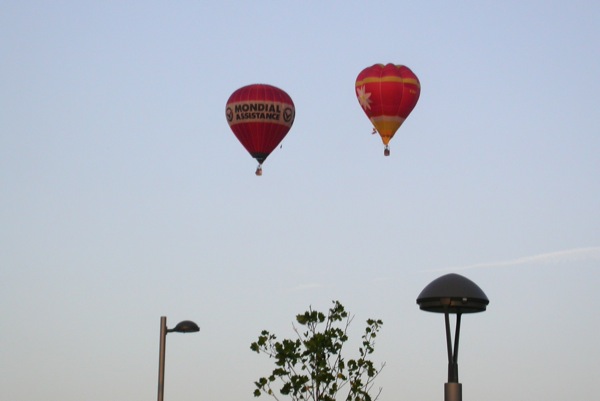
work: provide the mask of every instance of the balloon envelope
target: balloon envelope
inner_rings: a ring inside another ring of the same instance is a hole
[[[284,91],[276,87],[265,84],[253,84],[237,89],[229,98],[226,105],[226,118],[231,129],[235,135],[252,157],[259,161],[259,167],[284,138],[292,126],[295,116],[295,108],[291,97]]]
[[[420,94],[420,83],[416,75],[407,66],[390,64],[376,64],[362,70],[357,77],[355,84],[356,96],[363,110],[381,137],[383,142],[387,146],[389,142],[416,105]]]

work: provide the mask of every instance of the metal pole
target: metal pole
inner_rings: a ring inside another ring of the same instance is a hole
[[[458,355],[459,341],[460,331],[461,317],[461,313],[457,313],[456,316],[455,338],[454,345],[453,355],[454,373],[454,380],[452,381],[458,382]]]
[[[444,383],[444,401],[462,401],[462,384],[455,382]]]
[[[450,327],[450,323],[449,314],[447,310],[445,313],[445,323],[446,339],[448,359],[448,382],[453,382],[454,374],[453,356],[452,347],[452,343]]]
[[[166,317],[162,316],[160,319],[160,340],[159,363],[158,386],[158,401],[163,401],[164,393],[164,385],[165,363],[165,354],[166,338],[167,330],[166,321]]]
[[[458,348],[460,332],[461,313],[457,313],[455,330],[454,347],[452,347],[452,340],[451,336],[449,312],[445,311],[445,320],[446,338],[448,357],[448,381],[444,386],[444,401],[462,401],[462,384],[458,382]]]

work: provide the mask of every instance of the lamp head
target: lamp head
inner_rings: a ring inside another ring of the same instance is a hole
[[[416,301],[421,310],[439,313],[473,313],[485,311],[489,301],[484,292],[472,281],[458,274],[452,273],[439,277],[426,286],[419,295]]]
[[[186,320],[178,323],[173,329],[169,329],[168,332],[175,332],[184,333],[199,332],[200,330],[199,326],[195,323],[192,321]]]

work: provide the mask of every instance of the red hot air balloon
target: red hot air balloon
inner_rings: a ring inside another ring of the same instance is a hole
[[[259,164],[256,171],[256,175],[262,175],[262,164],[283,139],[291,128],[295,117],[295,108],[291,97],[281,89],[267,84],[253,84],[238,89],[230,97],[226,105],[226,117],[232,131],[252,157],[256,159]]]
[[[420,83],[416,75],[407,66],[390,64],[376,64],[361,71],[356,80],[355,87],[357,98],[363,110],[372,123],[375,131],[379,133],[385,146],[384,155],[389,156],[389,142],[416,105],[420,94]]]

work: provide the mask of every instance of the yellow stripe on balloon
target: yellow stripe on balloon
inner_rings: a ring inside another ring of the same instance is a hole
[[[370,118],[371,121],[375,123],[395,123],[402,124],[405,119],[401,117],[397,116],[382,115],[380,116],[375,116]]]
[[[384,77],[367,77],[360,81],[356,81],[355,87],[358,87],[370,83],[391,82],[395,82],[414,85],[420,88],[420,84],[418,80],[411,78],[406,78],[391,76]]]

